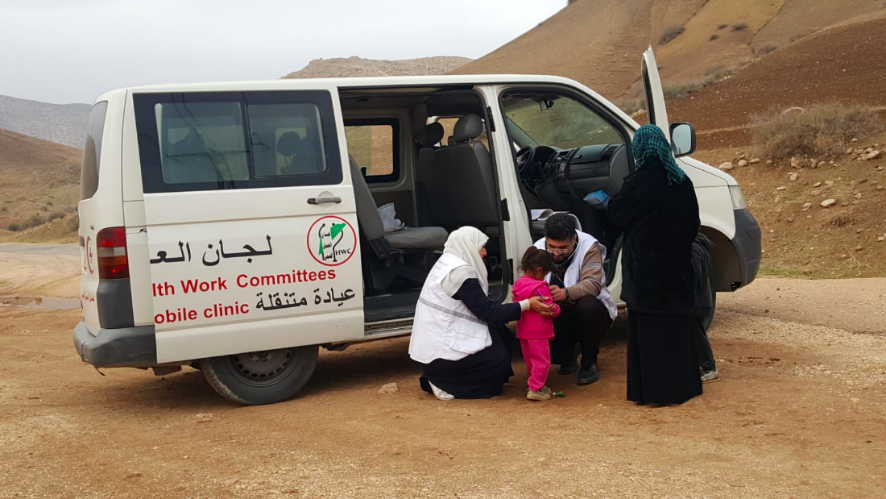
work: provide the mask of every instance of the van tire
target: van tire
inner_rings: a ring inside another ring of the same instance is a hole
[[[715,289],[711,286],[711,301],[712,305],[710,309],[709,314],[703,318],[703,323],[704,331],[707,332],[710,328],[712,324],[716,309],[717,293]]]
[[[258,405],[271,404],[288,400],[301,390],[310,378],[316,367],[319,347],[315,345],[259,352],[252,352],[204,359],[200,363],[205,379],[216,392],[232,402],[244,405]]]

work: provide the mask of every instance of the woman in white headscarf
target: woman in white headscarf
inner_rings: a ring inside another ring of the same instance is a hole
[[[457,398],[486,398],[502,394],[503,385],[513,375],[510,353],[505,344],[504,335],[511,336],[504,324],[519,319],[524,311],[531,309],[543,315],[550,315],[551,307],[539,296],[518,303],[502,304],[488,299],[487,269],[483,261],[488,236],[473,227],[463,227],[450,234],[444,248],[444,253],[432,269],[424,285],[417,305],[409,352],[412,359],[425,365],[420,382],[422,389],[442,400]]]

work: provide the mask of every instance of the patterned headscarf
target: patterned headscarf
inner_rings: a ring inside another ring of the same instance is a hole
[[[680,184],[685,180],[686,176],[683,170],[677,165],[670,145],[661,129],[654,125],[644,125],[637,130],[632,142],[632,146],[636,169],[641,169],[649,163],[659,162],[666,171],[669,185]]]

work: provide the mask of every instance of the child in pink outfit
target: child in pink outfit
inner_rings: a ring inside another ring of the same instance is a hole
[[[517,332],[529,376],[527,399],[532,400],[548,400],[551,396],[551,390],[545,385],[550,367],[550,341],[554,336],[554,327],[552,317],[542,317],[535,312],[528,309],[517,323]],[[513,286],[514,302],[541,295],[549,304],[553,301],[548,284],[544,279],[547,274],[554,270],[554,261],[548,252],[531,246],[523,256],[521,263],[524,274]],[[558,304],[553,304],[553,317],[557,317],[561,313]]]

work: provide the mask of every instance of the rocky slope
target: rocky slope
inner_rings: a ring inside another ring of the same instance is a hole
[[[73,104],[61,105],[16,98],[0,95],[0,128],[73,147],[82,147],[91,106],[87,104]]]
[[[403,60],[380,60],[364,59],[359,57],[324,59],[313,60],[304,69],[288,74],[282,78],[318,78],[341,77],[407,76],[413,76],[443,74],[454,70],[473,60],[461,57],[449,57],[441,56]]]

